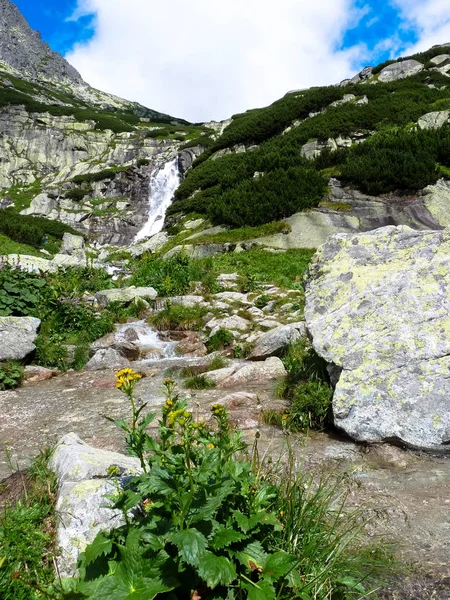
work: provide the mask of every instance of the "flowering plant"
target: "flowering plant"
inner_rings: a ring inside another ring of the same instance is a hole
[[[276,490],[246,457],[246,447],[239,434],[231,428],[225,407],[220,404],[211,405],[211,423],[196,419],[176,392],[175,382],[171,379],[164,380],[165,398],[158,430],[158,440],[145,432],[154,415],[140,418],[145,405],[137,409],[132,392],[141,376],[128,368],[117,373],[117,387],[130,398],[132,409],[131,423],[115,422],[127,432],[128,449],[140,458],[143,471],[141,475],[116,485],[118,492],[113,498],[113,508],[123,511],[125,526],[108,533],[100,533],[79,560],[80,580],[76,586],[77,598],[118,600],[163,598],[256,600],[276,597],[276,592],[293,586],[296,582],[295,568],[298,561],[296,557],[271,546],[273,533],[283,530],[280,515],[276,513]]]

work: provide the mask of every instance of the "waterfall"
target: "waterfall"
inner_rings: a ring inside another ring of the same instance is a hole
[[[149,215],[146,223],[136,236],[134,242],[136,242],[152,236],[161,231],[163,225],[166,212],[172,201],[173,196],[180,183],[180,174],[178,166],[178,158],[176,158],[166,164],[152,175],[149,188]]]

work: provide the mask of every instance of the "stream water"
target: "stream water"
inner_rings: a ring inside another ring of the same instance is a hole
[[[120,325],[115,334],[116,341],[132,341],[146,352],[146,360],[159,359],[167,359],[176,358],[175,349],[178,342],[160,340],[159,333],[144,321]]]
[[[147,221],[139,233],[135,237],[135,242],[148,238],[160,232],[163,226],[166,212],[172,201],[174,193],[180,184],[181,178],[178,165],[178,157],[166,163],[152,175],[149,188],[149,215]]]

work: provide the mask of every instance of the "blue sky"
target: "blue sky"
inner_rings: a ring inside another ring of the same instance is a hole
[[[92,25],[92,16],[85,16],[77,21],[73,20],[68,20],[75,10],[77,4],[76,0],[13,0],[28,21],[33,29],[40,31],[44,40],[48,42],[52,49],[63,54],[72,49],[75,43],[85,41],[91,38],[94,33]]]
[[[221,120],[250,108],[269,104],[290,90],[332,84],[351,76],[368,64],[373,66],[388,59],[426,49],[435,44],[450,42],[450,13],[447,0],[276,0],[229,0],[222,2],[214,0],[85,0],[14,0],[34,29],[38,29],[53,49],[63,54],[79,71],[85,80],[95,87],[141,103],[152,108],[193,121]]]

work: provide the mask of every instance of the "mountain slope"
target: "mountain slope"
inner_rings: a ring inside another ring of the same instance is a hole
[[[28,215],[52,218],[66,223],[102,243],[129,243],[147,220],[149,178],[155,169],[178,154],[180,145],[193,138],[210,133],[204,126],[191,126],[188,122],[91,88],[65,59],[42,42],[40,34],[32,30],[16,6],[8,0],[0,0],[0,207],[21,211]]]
[[[450,113],[450,46],[440,46],[415,56],[381,65],[373,70],[369,67],[353,78],[338,85],[291,92],[270,106],[234,116],[230,125],[196,162],[177,192],[170,213],[195,211],[207,215],[216,223],[225,223],[235,227],[266,223],[318,205],[325,195],[330,175],[369,194],[383,194],[397,192],[401,195],[414,193],[450,173],[450,130],[448,124]]]

